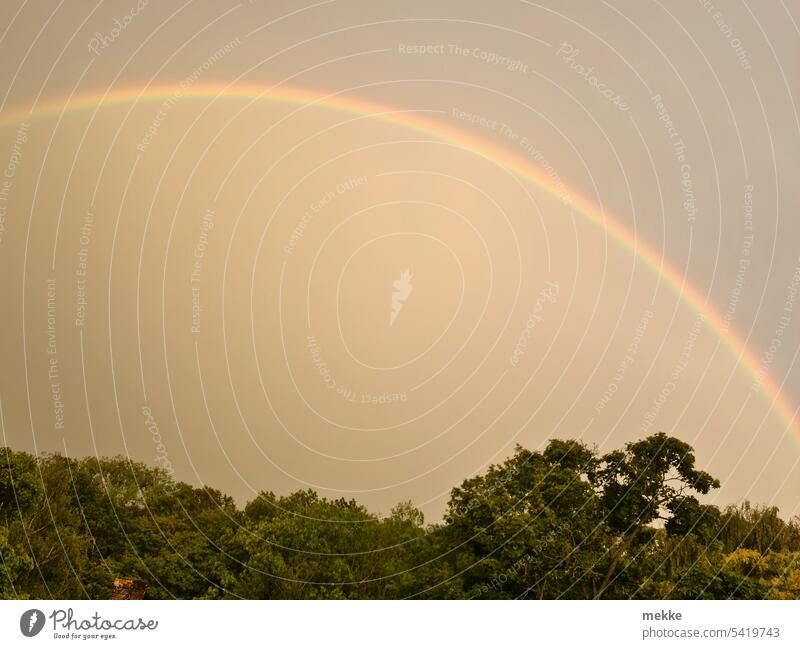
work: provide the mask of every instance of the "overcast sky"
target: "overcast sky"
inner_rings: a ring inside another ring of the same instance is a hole
[[[124,2],[2,2],[0,45],[0,255],[2,314],[0,389],[4,442],[16,448],[84,455],[119,453],[172,470],[179,479],[218,486],[243,502],[259,490],[287,491],[310,486],[328,495],[356,497],[379,512],[409,498],[436,519],[452,485],[508,455],[517,443],[537,449],[551,437],[579,437],[606,450],[661,429],[695,445],[700,465],[722,480],[718,505],[745,499],[777,504],[787,516],[798,512],[800,424],[788,420],[800,401],[800,224],[798,220],[800,13],[783,2],[347,2]]]

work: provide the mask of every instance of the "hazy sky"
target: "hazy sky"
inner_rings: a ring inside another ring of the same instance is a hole
[[[0,270],[3,442],[16,448],[83,455],[119,453],[173,470],[178,479],[217,486],[244,501],[263,488],[282,493],[309,485],[329,495],[354,496],[379,512],[409,498],[435,519],[441,512],[451,486],[507,456],[517,443],[536,448],[552,437],[578,437],[605,450],[662,429],[694,444],[700,465],[721,479],[720,504],[746,499],[777,504],[787,516],[798,512],[800,425],[786,420],[800,402],[800,271],[798,75],[800,71],[800,11],[784,2],[347,2],[126,2],[3,2],[0,6],[0,174]],[[590,211],[564,194],[585,195]],[[754,387],[754,370],[770,378]]]

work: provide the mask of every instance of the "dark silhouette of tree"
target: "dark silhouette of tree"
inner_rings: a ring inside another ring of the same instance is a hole
[[[429,525],[411,503],[400,503],[386,517],[374,514],[352,499],[325,499],[310,489],[280,496],[265,491],[240,510],[230,497],[215,489],[175,481],[167,472],[119,457],[78,459],[0,450],[0,598],[109,598],[116,578],[147,582],[146,598],[630,598],[800,598],[800,522],[781,520],[777,509],[746,503],[720,511],[700,500],[720,483],[698,467],[691,446],[661,432],[604,455],[576,440],[551,440],[542,452],[517,447],[512,457],[452,489],[443,521]]]

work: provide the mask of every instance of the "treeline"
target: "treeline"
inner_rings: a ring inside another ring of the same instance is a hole
[[[149,582],[149,598],[800,598],[800,520],[782,521],[776,508],[754,507],[747,503],[720,510],[697,499],[720,485],[711,475],[696,468],[691,446],[662,432],[603,455],[576,441],[552,440],[541,453],[518,447],[512,458],[453,488],[443,522],[425,525],[422,514],[409,503],[397,505],[387,517],[375,516],[353,500],[324,498],[309,489],[280,497],[265,491],[240,510],[230,497],[215,489],[176,482],[166,472],[124,459],[73,459],[57,455],[35,456],[0,448],[0,598],[109,598],[115,576],[132,577]]]

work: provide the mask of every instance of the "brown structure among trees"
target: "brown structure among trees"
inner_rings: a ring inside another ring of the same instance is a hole
[[[148,586],[147,582],[141,580],[128,578],[115,578],[114,585],[111,597],[112,600],[143,600]]]

